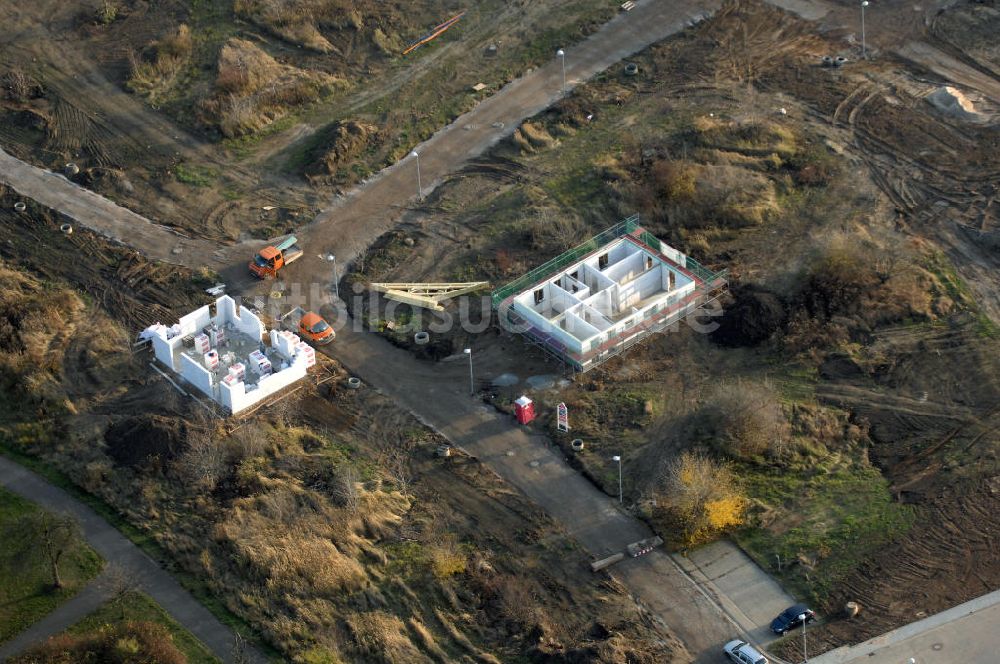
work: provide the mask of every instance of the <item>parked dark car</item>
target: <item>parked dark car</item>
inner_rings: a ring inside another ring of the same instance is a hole
[[[815,620],[815,613],[804,604],[797,604],[788,608],[773,620],[770,626],[771,630],[776,634],[783,635],[787,632],[801,625],[800,616],[805,615],[805,622],[808,624]]]

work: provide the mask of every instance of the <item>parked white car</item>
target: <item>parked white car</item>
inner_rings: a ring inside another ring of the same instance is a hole
[[[769,664],[768,659],[746,642],[739,640],[734,640],[727,643],[723,648],[723,652],[734,662],[738,664]]]

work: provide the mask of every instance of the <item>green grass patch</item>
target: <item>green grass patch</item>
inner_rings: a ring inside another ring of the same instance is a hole
[[[212,185],[218,177],[218,172],[208,167],[190,164],[180,163],[174,168],[174,174],[177,181],[191,186],[200,187],[207,187]]]
[[[832,591],[873,552],[906,533],[913,523],[913,512],[909,507],[893,501],[886,481],[875,467],[858,464],[838,464],[834,462],[801,471],[753,466],[739,466],[738,471],[751,498],[763,505],[767,524],[745,529],[736,534],[737,541],[763,568],[773,572],[798,596],[820,603],[827,599]]]
[[[81,540],[71,547],[61,558],[59,568],[64,587],[57,590],[52,588],[52,578],[48,562],[33,539],[18,532],[15,525],[21,517],[41,510],[32,503],[4,489],[0,488],[0,554],[0,642],[7,640],[52,611],[74,595],[98,574],[103,565],[101,557]]]
[[[191,664],[217,664],[220,660],[213,655],[204,644],[167,614],[154,600],[140,592],[129,592],[118,598],[110,600],[84,619],[71,627],[68,632],[72,634],[82,634],[96,631],[103,627],[123,621],[136,621],[153,622],[163,625],[170,633],[177,648],[183,652]]]

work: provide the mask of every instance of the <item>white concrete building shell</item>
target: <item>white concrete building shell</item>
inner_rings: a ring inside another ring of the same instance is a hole
[[[271,330],[269,347],[263,343],[267,330],[259,317],[227,295],[223,295],[214,304],[215,314],[211,315],[213,305],[206,305],[183,317],[173,326],[158,324],[149,327],[142,335],[150,340],[157,360],[203,394],[209,397],[234,414],[249,408],[306,376],[308,368],[315,364],[315,350],[291,332]],[[192,338],[205,334],[210,339],[208,353],[191,346]]]

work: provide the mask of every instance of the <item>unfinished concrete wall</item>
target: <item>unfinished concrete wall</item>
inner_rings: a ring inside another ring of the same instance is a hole
[[[230,323],[238,330],[244,334],[258,340],[263,339],[266,329],[259,317],[243,305],[239,306],[238,310],[234,299],[226,294],[216,300],[216,314],[215,321],[218,326]]]
[[[182,342],[182,337],[175,337],[171,339],[167,339],[167,329],[163,327],[162,332],[157,329],[151,339],[156,359],[177,373],[178,369],[175,363],[174,358],[174,351]]]
[[[661,241],[659,244],[659,249],[660,253],[681,266],[685,266],[686,260],[686,255],[669,245]]]
[[[187,335],[200,333],[203,328],[207,326],[212,322],[209,305],[205,305],[197,310],[180,318],[179,321],[180,332],[178,336],[182,337]]]
[[[180,354],[180,373],[187,381],[206,395],[214,399],[216,394],[213,387],[214,379],[213,374],[195,360],[185,354]]]
[[[525,306],[519,302],[515,301],[513,308],[517,313],[523,317],[533,326],[539,330],[557,339],[569,349],[573,352],[580,352],[582,349],[581,342],[571,334],[564,330],[552,325],[551,321],[543,315],[538,313],[530,306]]]

